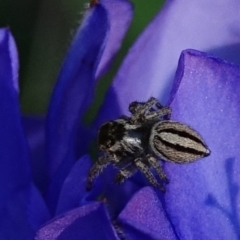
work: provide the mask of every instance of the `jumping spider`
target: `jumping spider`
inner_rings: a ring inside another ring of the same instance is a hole
[[[106,166],[111,163],[120,170],[116,177],[118,184],[123,182],[138,170],[142,172],[148,180],[150,184],[158,188],[165,193],[165,188],[156,179],[151,171],[151,167],[153,168],[164,183],[169,183],[168,179],[161,166],[161,162],[157,159],[178,163],[188,163],[209,155],[210,151],[201,136],[192,128],[184,124],[170,120],[171,110],[169,107],[164,107],[153,97],[146,102],[132,102],[129,106],[131,117],[123,116],[116,120],[110,121],[102,125],[99,131],[98,138],[98,144],[99,150],[103,152],[104,156],[100,157],[90,170],[88,178],[87,189],[91,189],[94,178],[99,175]]]

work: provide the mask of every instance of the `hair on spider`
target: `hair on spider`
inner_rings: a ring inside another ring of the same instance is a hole
[[[165,188],[163,184],[159,183],[153,174],[151,168],[155,170],[157,174],[163,183],[169,183],[168,179],[161,166],[159,159],[175,163],[183,164],[193,162],[199,159],[210,155],[210,151],[200,134],[187,125],[179,122],[170,120],[171,112],[171,108],[162,106],[157,99],[152,97],[146,102],[133,102],[129,104],[129,109],[131,116],[123,116],[118,119],[107,122],[101,126],[98,135],[98,149],[104,153],[93,166],[90,170],[87,181],[87,189],[90,190],[94,179],[99,175],[108,164],[112,164],[120,170],[116,177],[116,182],[121,183],[138,171],[143,173],[151,185],[165,192]]]

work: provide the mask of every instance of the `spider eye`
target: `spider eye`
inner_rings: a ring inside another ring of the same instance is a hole
[[[125,134],[125,129],[123,124],[115,121],[111,121],[102,125],[99,131],[98,137],[98,141],[99,149],[104,150],[111,148],[116,142],[122,139],[124,134]]]
[[[102,151],[106,151],[111,148],[114,144],[114,142],[113,141],[109,139],[109,140],[105,142],[99,143],[99,149]]]

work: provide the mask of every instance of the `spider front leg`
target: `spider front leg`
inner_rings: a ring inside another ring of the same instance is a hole
[[[133,114],[132,115],[130,118],[130,122],[131,122],[134,124],[143,123],[145,120],[145,114],[146,116],[147,112],[154,111],[154,107],[158,102],[158,100],[152,97],[146,102],[137,102],[137,101],[130,103],[129,107],[129,111]]]
[[[154,169],[158,174],[158,175],[162,181],[166,182],[164,183],[169,183],[169,181],[165,173],[162,168],[160,161],[159,162],[156,158],[149,154],[148,156],[147,154],[147,160],[150,166],[152,166]]]
[[[153,121],[163,117],[166,117],[167,120],[169,120],[171,116],[171,108],[167,107],[164,107],[158,110],[156,110],[147,114],[144,117],[146,122],[146,120],[148,121],[152,121],[153,119]]]
[[[124,121],[129,121],[130,118],[129,117],[125,115],[121,115],[119,119],[126,120]]]
[[[152,97],[146,102],[139,102],[135,101],[129,104],[129,110],[133,115],[137,114],[138,115],[143,114],[147,111],[148,111],[155,105],[159,104],[161,105],[156,98]]]
[[[123,169],[120,169],[118,174],[116,176],[116,182],[120,184],[121,183],[122,183],[127,179],[131,177],[136,171],[136,167],[135,165],[131,165]]]
[[[88,176],[87,181],[87,185],[86,187],[87,191],[91,190],[92,186],[92,184],[95,178],[102,172],[105,167],[113,161],[109,156],[102,156],[104,157],[99,157],[98,161],[94,163],[94,164],[90,170]]]
[[[165,119],[170,119],[171,115],[171,109],[168,107],[164,107],[160,104],[156,98],[151,97],[147,102],[132,102],[129,106],[129,110],[132,114],[132,115],[129,120],[133,123],[136,124],[140,123],[144,123],[147,121],[155,121],[159,119],[160,118],[165,117]]]
[[[160,184],[159,184],[154,176],[147,165],[142,162],[142,158],[138,158],[134,160],[134,162],[136,166],[145,176],[150,183],[152,185],[156,187],[162,191],[164,193],[166,192],[165,188]]]
[[[171,118],[171,108],[169,107],[164,107],[156,98],[155,100],[157,101],[156,104],[155,104],[158,109],[160,109],[159,112],[160,112],[161,108],[163,111],[167,111],[165,112],[167,113],[162,115],[165,116],[165,119],[168,120]],[[164,109],[168,109],[169,110],[164,110]]]

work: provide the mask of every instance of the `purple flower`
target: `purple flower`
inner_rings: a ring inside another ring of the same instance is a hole
[[[196,1],[168,1],[163,9],[144,32],[130,51],[109,90],[96,120],[89,129],[79,121],[92,100],[96,83],[100,76],[106,72],[113,57],[130,22],[132,11],[131,5],[126,0],[103,0],[89,10],[73,41],[62,67],[52,98],[45,123],[46,135],[44,139],[42,119],[21,119],[18,103],[18,70],[17,53],[13,39],[8,29],[0,29],[0,157],[1,163],[0,184],[1,210],[0,239],[55,239],[119,239],[117,233],[128,239],[238,239],[240,235],[239,186],[240,167],[238,141],[240,134],[239,126],[240,112],[240,70],[238,66],[216,57],[212,57],[209,53],[239,64],[239,45],[240,27],[238,19],[239,3],[232,1],[213,3],[204,0]],[[86,177],[92,162],[87,154],[89,144],[96,136],[96,131],[101,123],[127,113],[127,106],[132,100],[146,101],[151,95],[170,105],[173,111],[172,118],[190,125],[199,131],[208,144],[212,152],[211,156],[191,164],[181,165],[165,163],[164,167],[170,181],[165,195],[147,184],[141,174],[137,174],[120,186],[112,181],[116,172],[110,165],[96,181],[92,191],[86,192]],[[195,48],[208,53],[191,50],[181,51],[187,48]],[[46,158],[43,153],[43,142],[46,143]],[[180,58],[177,67],[177,60],[182,51]],[[22,126],[22,120],[25,127],[25,133]],[[24,138],[27,133],[28,141]]]

